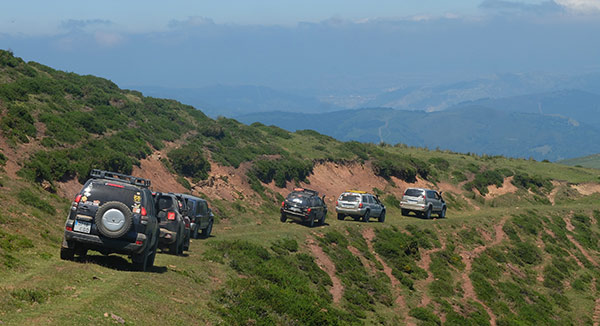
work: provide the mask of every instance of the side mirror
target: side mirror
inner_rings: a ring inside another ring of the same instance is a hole
[[[326,195],[323,195],[322,198],[323,202]]]

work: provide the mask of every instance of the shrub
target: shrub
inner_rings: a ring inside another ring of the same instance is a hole
[[[492,185],[496,185],[498,187],[502,187],[506,171],[494,170],[487,170],[480,173],[476,174],[474,180],[465,184],[464,188],[467,190],[471,190],[474,188],[478,190],[480,194],[484,196],[488,193],[488,186]]]
[[[432,164],[439,170],[445,171],[450,167],[450,163],[446,160],[444,158],[438,157],[433,157],[429,159],[428,162]]]
[[[261,181],[265,183],[269,183],[274,180],[277,187],[284,188],[288,181],[305,181],[312,171],[313,167],[313,163],[309,161],[304,161],[288,158],[287,159],[271,160],[266,159],[255,161],[251,170],[250,173],[256,176]]]
[[[437,325],[441,325],[441,321],[439,317],[434,314],[430,309],[423,307],[416,307],[418,308],[414,308],[409,311],[409,315],[424,322]]]
[[[206,179],[210,170],[210,163],[203,157],[201,148],[197,143],[192,143],[173,150],[168,153],[168,156],[175,171],[181,175],[195,179]]]
[[[56,212],[55,208],[47,202],[39,197],[38,195],[34,194],[31,190],[27,189],[22,189],[17,193],[17,197],[22,204],[30,206],[39,209],[43,212],[52,215],[54,215]]]
[[[28,142],[28,137],[35,137],[37,133],[36,128],[34,125],[34,119],[30,113],[30,109],[26,106],[22,104],[10,104],[5,116],[0,121],[0,127],[5,135],[10,138],[23,142]]]

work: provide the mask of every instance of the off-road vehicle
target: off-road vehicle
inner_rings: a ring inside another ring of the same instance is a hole
[[[324,201],[325,194],[319,198],[319,193],[313,190],[301,188],[295,188],[286,198],[281,204],[280,213],[281,213],[280,218],[281,222],[285,222],[290,219],[307,223],[310,228],[314,226],[316,221],[319,225],[323,225],[325,221],[327,213],[327,207]]]
[[[445,218],[447,206],[441,195],[441,193],[434,190],[422,188],[407,188],[405,191],[400,204],[402,216],[407,216],[411,211],[419,216],[423,216],[427,219],[431,218],[432,213],[438,214],[439,218]]]
[[[176,194],[176,196],[182,200],[185,206],[184,213],[191,221],[191,237],[197,240],[200,236],[203,238],[208,238],[211,234],[214,222],[214,215],[211,209],[210,209],[206,200],[191,195],[183,194]]]
[[[150,180],[135,177],[129,175],[93,169],[90,174],[91,178],[85,184],[73,201],[65,225],[65,231],[60,253],[61,259],[72,260],[75,254],[83,257],[89,249],[96,250],[103,254],[117,253],[130,255],[133,263],[136,268],[143,271],[150,269],[154,263],[158,242],[158,220],[155,210],[155,204],[149,188],[151,184]]]
[[[345,216],[350,216],[355,220],[361,220],[368,223],[371,217],[377,217],[379,222],[385,222],[386,210],[385,205],[379,200],[378,196],[375,196],[364,191],[350,190],[341,194],[336,202],[336,211],[338,220],[344,220]]]
[[[160,219],[160,229],[159,248],[168,248],[171,254],[180,255],[187,248],[189,248],[189,228],[190,224],[189,219],[182,214],[184,210],[183,202],[178,199],[174,194],[168,193],[159,193],[161,192],[155,194],[157,215]]]

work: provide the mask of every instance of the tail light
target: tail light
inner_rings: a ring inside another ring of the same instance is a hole
[[[358,207],[361,208],[363,208],[363,203],[359,203]]]
[[[171,212],[173,211],[169,212],[168,211],[167,218],[169,220],[175,220],[175,212]]]
[[[339,201],[336,201],[336,206],[339,206]]]
[[[66,230],[69,231],[73,231],[73,228],[69,226],[66,226]]]
[[[310,213],[311,212],[311,208],[308,208],[307,211],[307,213]]]
[[[282,201],[281,206],[284,207],[285,205],[285,201]]]
[[[107,183],[104,185],[120,188],[124,188],[124,186],[122,185],[120,185],[112,183]]]
[[[75,203],[79,203],[82,197],[82,196],[83,195],[79,194],[75,197],[74,201]]]
[[[141,216],[147,216],[147,211],[144,206],[143,208],[142,206],[141,211]]]

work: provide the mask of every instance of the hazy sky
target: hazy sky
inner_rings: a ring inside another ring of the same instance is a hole
[[[576,73],[600,70],[600,0],[556,0],[534,1],[486,0],[443,1],[439,0],[335,0],[331,1],[249,0],[194,1],[190,0],[105,0],[101,1],[83,0],[4,1],[0,6],[0,49],[10,49],[18,56],[64,70],[107,77],[121,85],[151,85],[173,87],[195,87],[216,84],[254,84],[291,89],[315,88],[350,89],[392,87],[413,82],[434,82],[438,80],[460,80],[488,74],[511,72],[527,72]]]

